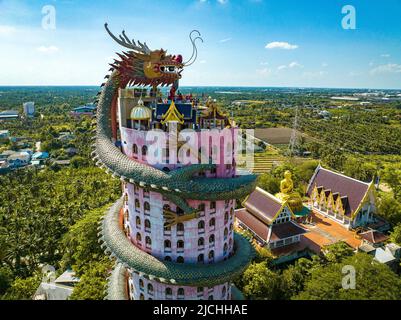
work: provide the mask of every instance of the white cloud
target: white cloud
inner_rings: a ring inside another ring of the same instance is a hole
[[[381,54],[381,57],[386,58],[388,58],[392,55],[388,54]]]
[[[328,67],[328,63],[324,62],[323,62],[321,66],[324,68]]]
[[[55,53],[59,51],[59,48],[55,46],[41,46],[37,48],[37,52],[38,51],[42,53],[51,54]]]
[[[293,50],[298,48],[298,45],[291,44],[287,42],[279,42],[275,41],[277,42],[272,42],[268,43],[265,47],[267,49],[278,49]]]
[[[283,70],[289,68],[287,69],[298,68],[303,68],[303,65],[299,64],[299,63],[295,61],[293,62],[292,62],[288,65],[281,65],[277,67],[277,70]]]
[[[370,72],[372,75],[390,73],[401,73],[401,65],[392,63],[388,63],[390,64],[380,65],[378,66],[370,71]]]
[[[288,66],[290,68],[294,68],[296,67],[303,68],[303,65],[299,64],[300,63],[293,61],[295,62],[291,62]]]
[[[224,43],[229,41],[233,39],[231,38],[224,38],[226,39],[219,40],[219,43]]]
[[[201,64],[206,64],[207,61],[206,60],[202,60],[198,62]]]
[[[228,0],[216,0],[219,2],[217,3],[224,4],[228,3]]]
[[[257,72],[258,74],[263,76],[267,76],[271,74],[271,70],[268,68],[261,68],[263,69],[258,69]]]
[[[265,66],[270,64],[267,62],[260,62],[260,65]]]
[[[0,25],[0,36],[8,36],[14,33],[17,30],[14,27],[5,25]]]

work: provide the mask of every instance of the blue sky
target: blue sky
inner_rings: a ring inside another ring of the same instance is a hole
[[[204,0],[118,0],[114,1],[66,0],[0,0],[0,85],[98,85],[102,80],[115,53],[122,50],[104,31],[103,25],[106,21],[116,34],[124,28],[130,37],[146,42],[151,49],[163,48],[174,54],[181,54],[186,58],[192,53],[188,35],[192,29],[199,29],[205,41],[199,45],[199,55],[196,63],[185,71],[180,85],[258,86],[345,87],[380,88],[401,88],[401,4],[399,0],[319,0]],[[42,7],[50,4],[56,8],[56,30],[46,30],[42,28]],[[354,5],[356,12],[356,30],[344,30],[341,23],[344,16],[341,11],[344,5]]]

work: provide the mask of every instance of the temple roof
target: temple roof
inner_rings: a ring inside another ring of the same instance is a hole
[[[363,182],[333,171],[324,168],[320,166],[318,166],[308,186],[306,195],[311,196],[314,187],[323,187],[325,191],[330,189],[333,194],[339,193],[343,206],[347,214],[354,212],[357,210],[368,190],[371,184]]]
[[[163,114],[161,118],[162,118],[162,123],[175,122],[183,124],[184,122],[184,115],[180,113],[180,112],[177,108],[174,101],[172,101],[166,113]]]
[[[236,216],[240,221],[242,223],[248,227],[250,229],[260,238],[265,241],[267,241],[267,239],[269,231],[269,227],[263,222],[254,216],[249,212],[245,209],[240,209],[236,211]]]
[[[182,115],[185,122],[195,122],[196,120],[196,113],[194,109],[193,111],[193,107],[192,104],[188,103],[174,103],[176,110]],[[158,121],[160,121],[163,119],[163,115],[167,113],[171,105],[172,104],[164,103],[159,103],[158,105],[157,103],[154,113],[154,119]]]
[[[252,192],[244,202],[243,204],[245,208],[253,214],[257,215],[259,218],[268,224],[271,224],[282,207],[283,204],[280,200],[264,190],[258,187]]]
[[[307,232],[306,230],[297,225],[291,221],[279,224],[275,224],[272,226],[272,230],[270,238],[270,241],[276,241],[303,234]]]
[[[362,237],[361,238],[373,244],[381,243],[389,239],[389,237],[382,233],[376,230],[369,230],[369,231],[358,234]]]

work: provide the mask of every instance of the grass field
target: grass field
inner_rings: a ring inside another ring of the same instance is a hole
[[[279,127],[281,128],[259,128],[255,129],[255,137],[268,143],[273,145],[284,144],[289,144],[292,132],[292,128],[283,127]],[[297,135],[301,135],[305,137],[308,141],[308,137],[304,134],[297,132]]]
[[[252,172],[252,173],[259,174],[266,173],[270,172],[273,166],[276,166],[281,164],[285,159],[283,156],[279,155],[277,150],[273,149],[271,149],[267,151],[262,153],[255,153],[254,156],[254,166]],[[240,157],[239,160],[245,159]]]

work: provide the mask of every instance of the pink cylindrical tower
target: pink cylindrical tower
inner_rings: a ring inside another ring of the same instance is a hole
[[[124,200],[123,211],[124,215],[123,224],[126,235],[134,246],[147,253],[161,260],[187,264],[212,264],[228,259],[232,253],[234,241],[233,234],[235,199],[215,201],[188,200],[188,205],[198,210],[197,216],[189,221],[180,222],[172,226],[167,225],[164,218],[167,211],[180,215],[182,210],[162,194],[148,189],[134,183],[124,182],[123,187]],[[145,97],[138,99],[132,89],[120,90],[119,108],[120,120],[120,131],[122,146],[122,152],[133,160],[150,165],[147,160],[149,147],[146,137],[148,130],[156,128],[168,130],[168,125],[161,123],[158,114],[163,115],[163,111],[151,107],[151,102]],[[179,299],[192,300],[209,299],[225,300],[231,298],[231,288],[230,283],[224,283],[211,287],[176,286],[152,280],[134,270],[129,270],[128,285],[130,298],[136,300],[150,300]],[[234,130],[230,130],[229,142],[219,143],[218,159],[215,170],[203,172],[206,177],[215,178],[229,178],[235,176],[234,148],[236,143]],[[174,105],[176,111],[183,115],[182,125],[188,128],[198,128],[196,136],[201,141],[201,134],[211,130],[199,127],[199,115],[203,118],[198,109],[188,102]],[[169,172],[184,166],[179,163],[171,162],[172,154],[164,152],[162,163],[152,164],[153,167]],[[223,126],[223,119],[217,119],[217,124],[208,123],[208,128],[213,128],[215,135],[219,133]],[[227,153],[230,153],[229,162],[227,165]],[[209,145],[212,155],[213,146]],[[165,132],[167,140],[169,132]]]

